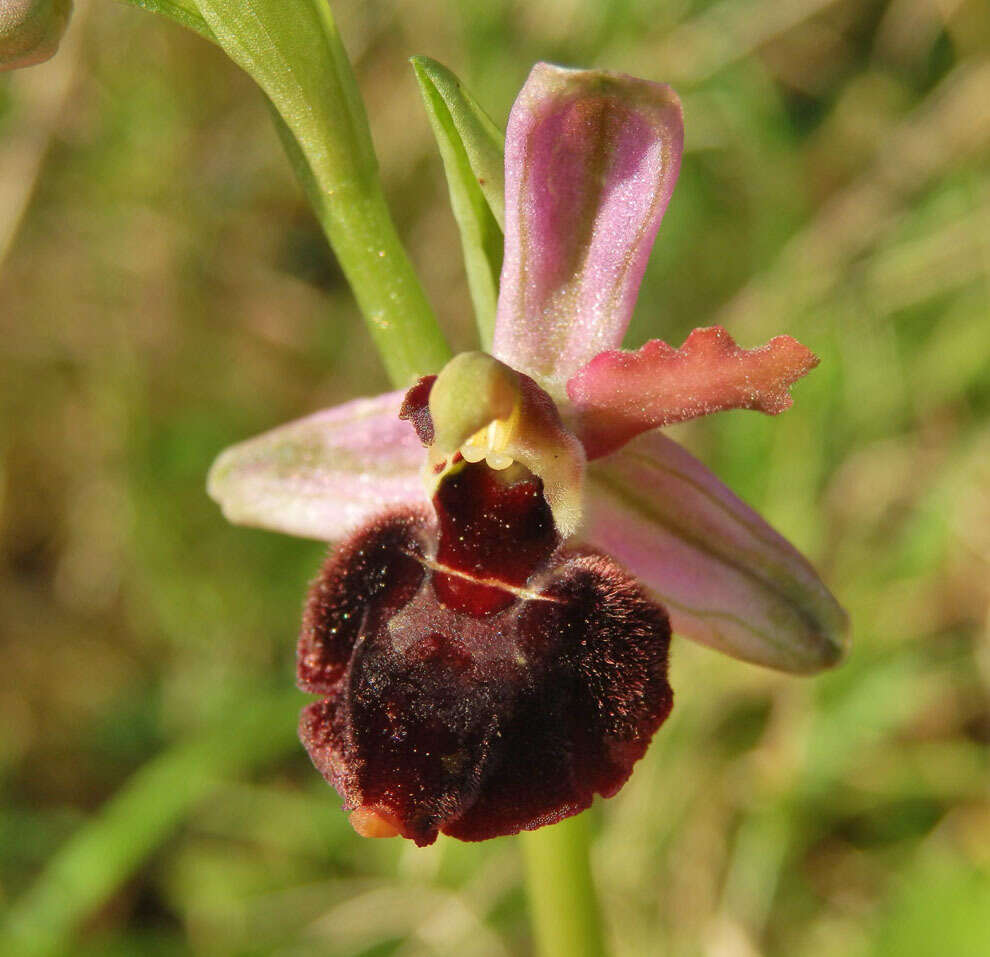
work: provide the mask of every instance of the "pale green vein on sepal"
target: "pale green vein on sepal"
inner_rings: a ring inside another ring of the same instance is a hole
[[[118,0],[122,2],[164,16],[185,27],[192,30],[211,42],[217,42],[213,32],[200,14],[195,0]]]
[[[459,228],[469,287],[483,350],[490,351],[494,332],[495,315],[503,250],[503,236],[479,180],[485,180],[474,169],[461,132],[450,107],[451,102],[470,120],[475,114],[468,115],[464,92],[453,74],[439,64],[424,57],[412,57],[411,61],[444,165],[453,213]],[[499,136],[491,121],[487,121],[492,130],[489,140]],[[501,169],[501,145],[497,149]],[[462,115],[461,126],[469,125]]]
[[[452,72],[441,64],[425,56],[413,56],[411,60],[421,84],[427,80],[446,105],[478,184],[500,229],[505,229],[505,211],[504,134]]]

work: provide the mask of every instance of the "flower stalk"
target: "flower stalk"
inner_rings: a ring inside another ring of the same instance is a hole
[[[551,826],[520,834],[525,859],[527,894],[535,943],[537,957],[603,957],[606,953],[602,930],[599,906],[590,865],[591,831],[588,814],[581,814]]]

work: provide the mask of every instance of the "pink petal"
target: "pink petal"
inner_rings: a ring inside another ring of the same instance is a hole
[[[411,424],[398,418],[405,391],[397,391],[369,399],[358,399],[279,427],[225,450],[215,462],[208,477],[208,493],[220,504],[228,521],[323,540],[337,540],[390,505],[426,503],[419,472],[426,456]]]
[[[493,348],[494,354],[559,396],[568,377],[598,352],[619,346],[630,318],[646,262],[678,174],[683,140],[682,111],[676,95],[668,86],[601,71],[576,71],[537,63],[509,114],[506,144],[506,211],[505,250]]]
[[[680,350],[654,339],[635,352],[611,351],[597,355],[567,382],[567,393],[576,408],[579,433],[590,459],[608,454],[642,432],[716,412],[732,409],[753,409],[775,415],[790,407],[793,400],[787,388],[817,365],[819,358],[790,336],[778,336],[762,347],[749,350],[739,347],[721,326],[693,329]]]
[[[848,623],[846,615],[808,562],[782,537],[685,450],[659,433],[646,434],[608,459],[590,466],[584,537],[595,546],[606,551],[638,578],[667,609],[675,631],[736,657],[785,671],[811,672],[836,664],[844,651]]]

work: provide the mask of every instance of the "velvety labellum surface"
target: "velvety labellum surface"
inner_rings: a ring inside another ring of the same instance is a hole
[[[440,831],[465,840],[480,840],[552,823],[589,806],[596,793],[608,796],[619,790],[672,706],[672,695],[666,676],[670,629],[665,612],[645,598],[638,585],[603,555],[562,549],[538,478],[521,468],[498,474],[480,462],[455,471],[441,484],[434,502],[435,518],[426,511],[396,510],[367,525],[331,555],[310,592],[298,652],[299,687],[325,696],[303,711],[299,733],[316,766],[343,797],[358,831],[369,834],[401,834],[421,844],[432,843]]]

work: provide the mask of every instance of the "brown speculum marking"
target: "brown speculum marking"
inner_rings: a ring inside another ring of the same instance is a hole
[[[297,654],[299,688],[324,696],[301,713],[300,736],[317,768],[342,796],[359,832],[372,836],[400,834],[422,845],[433,843],[440,831],[464,840],[480,840],[552,823],[588,807],[597,793],[609,797],[621,787],[673,705],[666,667],[670,632],[666,612],[646,598],[637,583],[605,556],[563,547],[538,478],[519,465],[497,472],[481,461],[448,472],[437,489],[432,510],[391,510],[359,530],[330,555],[309,592]]]

